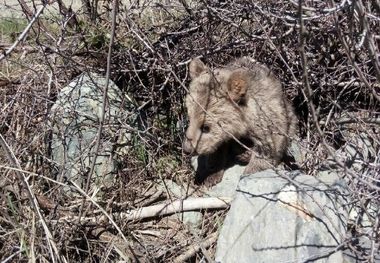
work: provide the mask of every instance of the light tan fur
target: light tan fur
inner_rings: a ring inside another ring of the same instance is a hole
[[[270,168],[279,163],[283,157],[289,144],[289,139],[296,134],[297,121],[293,109],[283,94],[281,83],[267,67],[254,61],[248,57],[243,57],[223,67],[212,70],[198,59],[192,59],[189,68],[191,81],[186,101],[189,119],[189,124],[183,146],[184,152],[205,156],[205,163],[203,169],[207,170],[208,166],[217,167],[215,166],[225,167],[227,160],[233,154],[235,159],[248,164],[244,173],[248,174]],[[247,151],[234,141],[234,137],[248,143],[248,147],[253,151]],[[212,169],[210,173],[218,172],[219,178],[225,168]]]

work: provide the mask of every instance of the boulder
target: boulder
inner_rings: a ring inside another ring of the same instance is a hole
[[[326,262],[344,262],[343,254],[339,249],[344,240],[348,215],[346,189],[345,183],[337,177],[333,178],[328,178],[327,182],[308,175],[304,175],[299,172],[287,173],[277,173],[271,170],[261,172],[243,177],[238,184],[237,193],[221,229],[217,245],[215,258],[217,262]]]
[[[100,146],[97,154],[95,151],[100,118],[102,113],[103,97],[106,82],[106,78],[94,73],[83,73],[61,90],[50,112],[50,122],[52,126],[52,139],[51,148],[53,161],[57,164],[58,170],[57,179],[60,181],[71,180],[83,188],[86,182],[93,161],[96,155],[96,162],[91,184],[91,187],[111,184],[113,180],[113,174],[118,150],[117,145],[121,145],[127,143],[131,136],[122,124],[133,122],[134,116],[128,108],[131,104],[112,81],[109,81],[107,97],[107,103],[103,128],[100,139]]]
[[[223,175],[222,181],[211,187],[204,195],[204,197],[234,197],[236,193],[236,188],[240,179],[240,178],[243,173],[245,168],[245,166],[237,164],[233,166],[226,169]],[[198,156],[194,156],[193,158],[192,156],[191,162],[192,168],[196,171],[198,167]]]
[[[244,171],[245,167],[246,166],[238,165],[234,165],[226,170],[223,176],[222,181],[217,184],[210,189],[206,192],[205,196],[218,197],[229,197],[233,198],[236,194],[236,189],[240,179]]]

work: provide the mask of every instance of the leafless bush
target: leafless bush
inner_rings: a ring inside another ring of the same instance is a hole
[[[117,24],[110,68],[111,77],[131,99],[138,118],[138,130],[134,135],[134,150],[121,165],[117,183],[101,198],[81,206],[82,198],[67,197],[60,189],[60,184],[52,176],[55,167],[50,155],[51,128],[47,121],[49,111],[62,87],[81,72],[92,71],[106,74],[108,49],[111,37],[111,1],[94,1],[98,6],[85,5],[82,9],[74,9],[60,1],[49,1],[43,13],[38,14],[39,6],[24,4],[22,10],[29,28],[24,27],[10,34],[1,32],[0,47],[3,51],[0,57],[0,98],[1,102],[0,133],[9,146],[14,159],[4,147],[0,148],[0,223],[0,255],[2,260],[24,261],[28,259],[46,261],[100,261],[104,259],[119,260],[127,258],[143,261],[171,261],[193,244],[198,244],[216,229],[209,220],[198,235],[192,234],[174,219],[158,219],[156,231],[151,221],[127,222],[114,218],[115,225],[100,219],[97,225],[86,224],[79,221],[60,222],[59,217],[71,215],[96,214],[97,204],[109,214],[127,209],[143,206],[146,198],[152,198],[151,203],[167,198],[164,193],[156,194],[151,184],[168,177],[183,184],[192,184],[191,172],[181,152],[181,140],[186,122],[183,100],[188,76],[187,65],[191,58],[199,56],[209,64],[216,66],[224,64],[233,58],[246,55],[268,65],[282,81],[289,99],[293,102],[300,120],[300,139],[306,148],[306,160],[298,166],[306,173],[315,174],[322,169],[335,169],[348,183],[358,216],[350,226],[353,241],[348,244],[362,260],[373,263],[379,247],[380,167],[380,138],[379,134],[380,72],[379,53],[380,25],[380,6],[378,1],[346,0],[332,1],[213,1],[159,1],[121,1],[117,15]],[[370,249],[365,251],[355,239],[365,235],[370,243]],[[9,11],[17,7],[6,0],[5,9]],[[365,220],[370,223],[370,229],[362,227]],[[348,154],[353,149],[359,149],[353,157]],[[193,258],[200,259],[203,249]],[[35,201],[42,210],[32,206]]]

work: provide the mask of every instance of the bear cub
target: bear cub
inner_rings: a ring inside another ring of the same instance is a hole
[[[235,163],[247,164],[244,174],[248,174],[274,167],[280,163],[285,154],[291,138],[296,135],[297,125],[297,120],[292,107],[284,95],[281,83],[267,67],[247,57],[243,57],[232,62],[224,67],[213,69],[209,68],[199,59],[194,59],[190,62],[189,69],[191,81],[186,100],[189,122],[183,144],[184,153],[199,155],[196,179],[199,183],[205,181],[206,185],[213,185],[221,180],[224,170]]]

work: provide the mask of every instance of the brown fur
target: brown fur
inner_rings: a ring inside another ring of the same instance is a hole
[[[244,173],[248,174],[270,168],[279,163],[283,157],[289,144],[289,138],[296,134],[297,121],[292,108],[284,96],[280,82],[266,66],[256,63],[249,58],[243,57],[229,64],[225,67],[212,70],[206,66],[198,59],[192,60],[189,68],[191,79],[189,93],[186,98],[186,104],[190,121],[183,147],[185,152],[204,156],[204,164],[200,165],[205,173],[213,174],[216,179],[211,180],[220,180],[227,163],[231,158],[236,161],[248,164]],[[234,141],[234,137],[245,142],[252,151],[247,151],[238,143]]]

